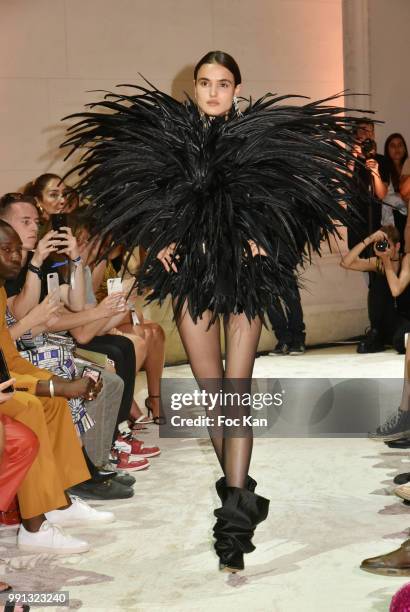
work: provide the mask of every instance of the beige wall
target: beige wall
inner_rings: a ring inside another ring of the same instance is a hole
[[[81,110],[85,103],[99,98],[99,94],[86,92],[93,89],[111,89],[118,83],[140,80],[137,73],[141,73],[158,86],[178,96],[191,86],[192,65],[209,49],[222,48],[235,56],[243,72],[244,94],[258,96],[269,90],[282,93],[301,93],[316,97],[328,95],[343,89],[343,70],[341,0],[0,0],[0,193],[16,189],[29,180],[46,171],[62,172],[63,166],[58,148],[64,134],[60,121],[63,116]]]
[[[410,56],[410,39],[408,29],[410,22],[410,0],[343,0],[344,61],[345,79],[345,86],[352,91],[370,94],[368,98],[357,102],[376,111],[375,117],[385,123],[377,126],[376,133],[379,151],[383,152],[385,139],[391,132],[401,132],[410,146],[410,115],[408,109],[408,101],[410,97],[410,80],[407,75],[407,60]]]
[[[410,57],[410,0],[371,0],[368,5],[369,11],[370,74],[370,83],[372,99],[372,107],[378,111],[378,118],[382,119],[386,124],[377,127],[377,138],[380,152],[383,152],[384,143],[387,136],[393,132],[401,132],[405,138],[410,149],[410,115],[409,111],[410,89],[410,82],[407,63]]]

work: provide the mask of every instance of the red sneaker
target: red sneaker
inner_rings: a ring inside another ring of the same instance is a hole
[[[138,460],[133,460],[131,456],[128,452],[119,450],[115,450],[113,453],[117,468],[121,470],[126,470],[131,472],[136,471],[147,469],[150,465],[148,460],[145,458]]]
[[[16,526],[21,524],[21,518],[17,498],[16,496],[11,503],[7,511],[0,511],[0,525],[9,526]]]
[[[122,436],[117,437],[117,442],[124,443],[128,444],[131,448],[131,455],[138,457],[151,458],[157,456],[162,452],[158,446],[145,447],[144,442],[135,438],[131,435]]]

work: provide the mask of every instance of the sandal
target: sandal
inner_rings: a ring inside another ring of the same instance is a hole
[[[161,425],[166,424],[166,420],[165,416],[162,415],[156,416],[153,415],[153,411],[150,404],[149,400],[151,399],[155,399],[160,398],[160,395],[149,395],[145,400],[145,405],[147,409],[148,415],[152,418],[152,422],[157,425]]]
[[[128,419],[132,426],[139,425],[143,425],[150,424],[154,421],[148,416],[143,414],[136,418],[130,415]]]

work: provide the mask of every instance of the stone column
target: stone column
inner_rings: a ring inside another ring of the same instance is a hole
[[[367,108],[372,108],[371,91],[370,61],[369,5],[369,0],[343,0],[342,6],[343,34],[344,74],[344,86],[352,92],[364,94],[369,94],[370,98],[350,98],[347,102],[348,107],[353,100],[358,107]]]

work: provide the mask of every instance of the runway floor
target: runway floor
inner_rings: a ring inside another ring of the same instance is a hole
[[[358,569],[363,558],[393,550],[409,535],[410,509],[392,494],[392,478],[399,472],[410,471],[410,452],[389,450],[385,445],[366,439],[348,438],[305,439],[273,438],[256,440],[250,474],[259,482],[258,492],[271,500],[269,518],[257,528],[254,540],[256,551],[246,557],[246,569],[242,574],[230,575],[217,572],[217,561],[212,548],[212,510],[218,505],[213,483],[220,476],[209,441],[189,439],[160,439],[162,454],[152,460],[149,470],[136,473],[135,496],[129,500],[92,504],[115,511],[117,522],[106,527],[70,528],[70,533],[89,540],[92,546],[90,553],[65,557],[20,554],[14,546],[15,529],[0,530],[0,578],[23,590],[69,590],[71,609],[155,612],[160,611],[266,612],[381,612],[387,610],[393,594],[410,579],[375,576]],[[255,376],[401,378],[404,358],[392,352],[358,356],[353,346],[310,350],[301,357],[261,357],[256,361]],[[189,377],[188,366],[166,368],[166,377]],[[158,431],[152,425],[144,440],[158,442]]]

